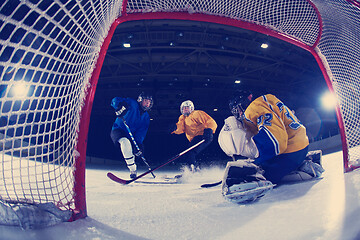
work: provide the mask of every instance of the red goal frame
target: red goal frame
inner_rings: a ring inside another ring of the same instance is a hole
[[[320,30],[317,39],[313,45],[309,46],[302,42],[290,36],[277,32],[272,29],[266,27],[243,21],[217,16],[196,13],[192,14],[185,12],[173,12],[167,13],[163,12],[137,13],[127,13],[126,8],[128,0],[124,0],[122,9],[121,16],[114,21],[102,46],[97,60],[96,67],[93,73],[90,81],[91,87],[86,97],[85,106],[82,111],[79,135],[78,150],[81,156],[77,164],[78,170],[82,169],[83,173],[79,174],[77,172],[76,179],[78,188],[76,192],[80,193],[79,209],[83,209],[85,207],[83,204],[82,197],[85,201],[85,187],[78,187],[81,186],[85,186],[84,181],[86,153],[86,145],[91,111],[100,72],[108,48],[115,30],[119,24],[129,21],[143,20],[160,19],[167,19],[186,20],[208,22],[221,24],[236,27],[253,31],[268,35],[295,45],[310,52],[316,60],[322,72],[329,90],[330,92],[334,93],[334,91],[330,78],[324,65],[319,55],[315,49],[320,40],[322,31],[322,20],[319,12],[311,1],[307,0],[314,8],[317,13],[320,25]],[[336,114],[339,125],[340,135],[341,135],[344,169],[346,173],[358,167],[349,166],[349,162],[348,147],[346,139],[345,129],[343,120],[339,106],[336,106]],[[346,0],[350,3],[360,8],[360,2],[353,0]]]

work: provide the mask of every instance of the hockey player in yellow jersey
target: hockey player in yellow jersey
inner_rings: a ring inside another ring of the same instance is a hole
[[[309,143],[305,127],[301,124],[292,111],[287,108],[282,102],[273,95],[269,94],[257,98],[246,108],[243,121],[245,128],[250,130],[254,134],[253,138],[259,151],[262,153],[257,160],[259,164],[278,155],[287,153],[291,153],[305,149],[304,150],[304,159],[307,152],[307,147]],[[239,105],[236,107],[240,113],[242,112]],[[234,111],[236,115],[236,110],[234,110]]]
[[[202,151],[211,143],[213,139],[213,135],[216,131],[217,125],[214,119],[205,112],[200,110],[194,110],[194,105],[192,101],[188,100],[181,103],[180,110],[181,114],[176,124],[171,131],[172,134],[180,134],[185,133],[186,137],[189,141],[189,147],[194,145],[203,139],[206,141],[200,145],[193,150],[188,153],[187,163],[193,168],[197,166],[196,156]]]
[[[322,172],[324,171],[320,165],[311,161],[305,161],[308,151],[308,147],[309,143],[305,128],[290,109],[285,104],[272,94],[267,94],[254,99],[252,93],[245,91],[241,91],[231,100],[229,106],[231,111],[234,116],[227,118],[224,126],[220,132],[218,141],[220,146],[227,155],[231,156],[236,155],[240,155],[252,159],[239,162],[229,163],[225,172],[223,184],[223,195],[227,198],[237,202],[243,201],[245,197],[240,194],[244,186],[241,181],[234,184],[234,179],[243,174],[240,178],[245,182],[256,182],[259,188],[267,191],[271,189],[273,184],[277,184],[286,179],[308,179],[321,176]],[[246,196],[245,200],[253,200],[264,194],[264,192],[260,192],[252,196]],[[296,172],[296,176],[291,174],[300,169],[300,172]],[[238,170],[228,170],[232,167]],[[228,179],[232,179],[229,183]]]

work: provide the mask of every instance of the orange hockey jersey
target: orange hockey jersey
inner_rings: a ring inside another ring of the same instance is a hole
[[[213,129],[213,133],[215,133],[217,126],[217,125],[214,119],[209,116],[208,114],[203,111],[199,110],[195,110],[188,116],[181,115],[178,120],[179,121],[175,124],[177,125],[177,129],[173,132],[171,133],[180,134],[185,133],[187,139],[191,142],[194,137],[199,135],[203,135],[204,129],[209,128]]]

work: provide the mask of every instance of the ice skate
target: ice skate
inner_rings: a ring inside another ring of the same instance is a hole
[[[133,179],[137,177],[137,171],[130,171],[130,178]]]

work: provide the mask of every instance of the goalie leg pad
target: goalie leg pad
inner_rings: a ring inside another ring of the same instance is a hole
[[[241,160],[234,162],[228,162],[222,183],[222,194],[226,200],[236,203],[242,203],[251,202],[263,196],[272,189],[274,185],[270,181],[266,180],[262,173],[263,171],[256,165],[249,160]]]
[[[308,152],[306,157],[305,160],[310,160],[315,163],[320,164],[318,165],[322,166],[322,150],[313,150],[315,151],[310,151]]]
[[[272,190],[274,186],[270,181],[264,180],[260,180],[262,181],[251,182],[247,183],[235,184],[229,187],[228,187],[224,185],[222,189],[222,193],[225,199],[231,202],[241,204],[241,203],[245,203],[252,202],[264,196],[264,195]]]
[[[314,178],[319,178],[325,170],[324,169],[320,164],[316,163],[311,160],[306,159],[298,169],[283,177],[281,181],[284,182],[288,182],[305,181]],[[321,157],[320,155],[320,159],[321,161]]]
[[[321,177],[322,173],[325,171],[322,167],[322,166],[310,160],[305,160],[301,166],[300,166],[298,170],[307,173],[311,176],[316,178]]]
[[[284,176],[281,181],[282,182],[286,183],[287,182],[293,182],[304,181],[312,179],[313,177],[307,173],[306,173],[302,171],[294,171],[289,174]]]

